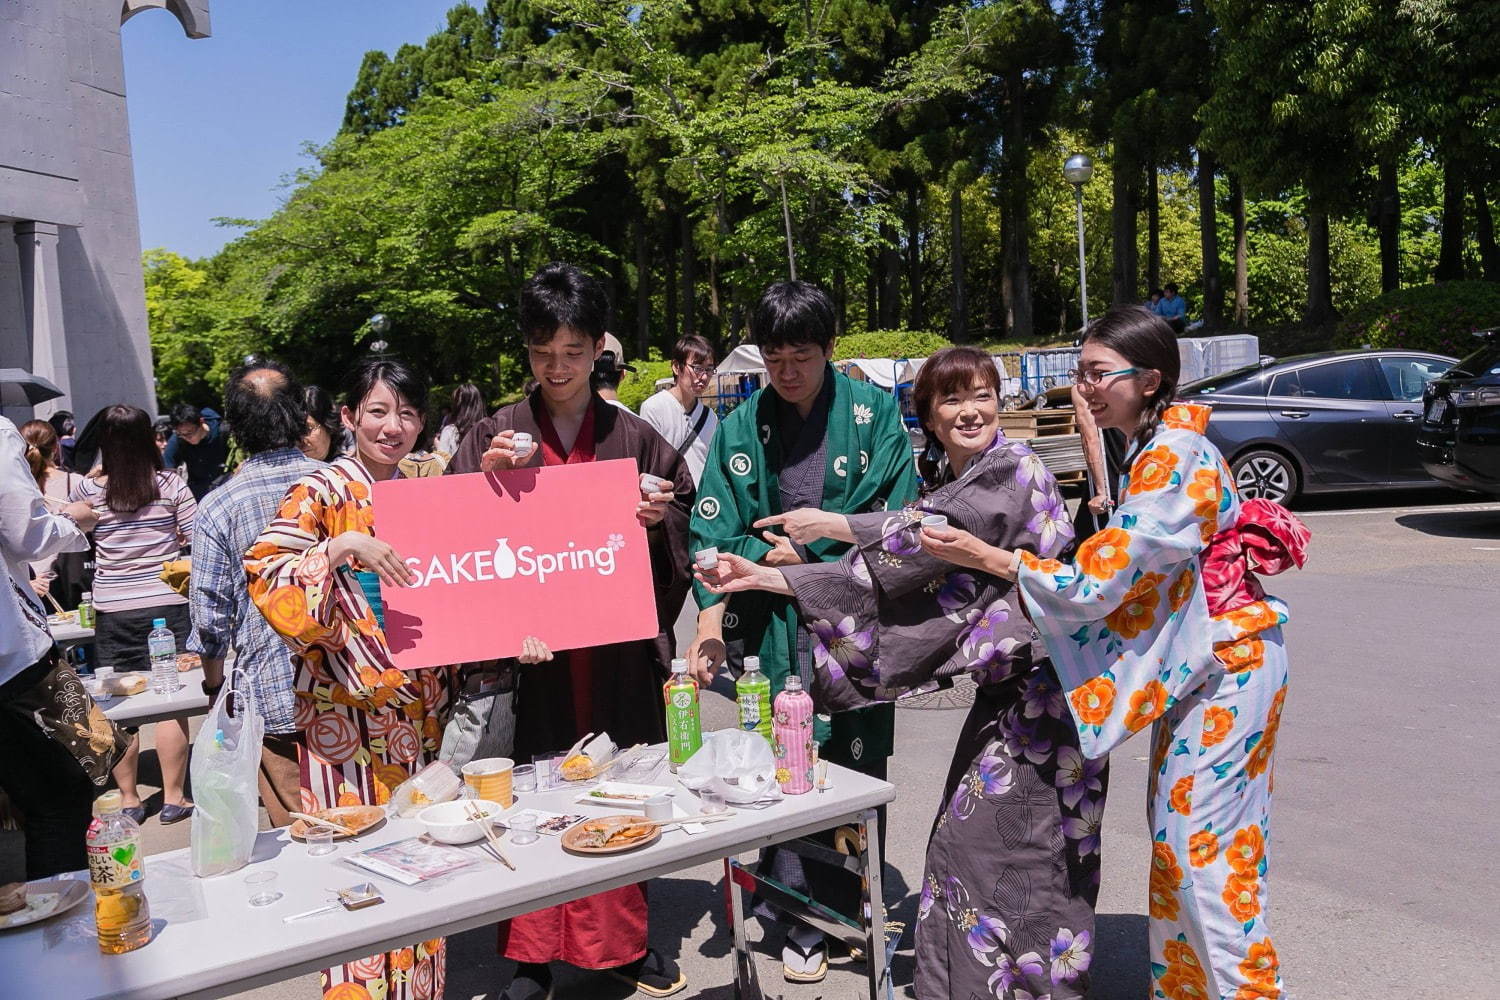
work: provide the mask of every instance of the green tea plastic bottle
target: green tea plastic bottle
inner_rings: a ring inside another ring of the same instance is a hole
[[[760,659],[755,656],[746,656],[744,660],[744,672],[735,685],[740,728],[746,732],[755,731],[770,743],[772,736],[771,683],[768,677],[760,671]]]
[[[669,758],[673,770],[690,758],[702,746],[702,735],[698,684],[689,676],[686,659],[674,659],[671,665],[671,679],[663,686]]]
[[[86,850],[91,883],[95,896],[96,925],[100,951],[106,954],[122,954],[144,946],[151,941],[151,919],[144,887],[144,865],[139,826],[122,811],[122,794],[113,789],[96,799],[97,814],[87,830]]]

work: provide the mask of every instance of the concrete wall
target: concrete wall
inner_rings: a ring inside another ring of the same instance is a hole
[[[0,278],[0,367],[34,368],[68,391],[67,397],[37,411],[71,408],[82,422],[98,408],[121,400],[154,409],[155,401],[140,258],[141,251],[120,36],[121,22],[143,11],[160,7],[177,17],[189,37],[205,37],[209,31],[208,0],[6,0],[0,7]],[[58,226],[55,250],[17,253],[13,224],[31,221]],[[44,276],[60,289],[61,310],[39,310],[29,289],[46,285],[27,271],[32,261],[57,273]],[[47,371],[51,359],[61,359],[57,370]],[[7,409],[6,416],[30,416]]]

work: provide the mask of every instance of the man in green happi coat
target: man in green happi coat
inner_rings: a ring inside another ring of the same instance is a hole
[[[805,282],[789,281],[768,287],[750,317],[750,338],[760,348],[770,383],[726,416],[711,444],[690,526],[692,551],[711,547],[772,566],[839,559],[850,543],[820,537],[800,545],[800,519],[811,520],[824,511],[843,514],[900,508],[917,497],[917,481],[911,447],[893,395],[834,371],[830,363],[835,333],[834,305],[823,291]],[[730,601],[694,585],[700,612],[688,659],[701,682],[707,682],[729,651],[759,656],[775,697],[794,670],[812,691],[813,645],[790,598],[758,591],[738,593]],[[884,779],[894,737],[894,706],[889,704],[835,715],[814,728],[823,759]],[[818,865],[801,866],[795,857],[780,851],[769,874],[847,914],[857,915],[855,887]],[[818,934],[801,927],[789,933],[783,959],[789,979],[815,982],[826,968],[826,951]],[[783,513],[807,511],[788,522]]]

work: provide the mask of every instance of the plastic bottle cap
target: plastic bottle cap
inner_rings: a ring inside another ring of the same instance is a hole
[[[163,628],[166,626],[166,622],[164,618],[157,618],[153,620],[153,628]]]
[[[745,656],[743,662],[744,668],[747,672],[752,671],[758,671],[760,668],[760,658],[757,656]]]
[[[672,660],[671,665],[671,671],[673,674],[682,673],[686,673],[688,668],[686,659],[681,658]]]
[[[99,796],[95,801],[96,811],[100,815],[118,812],[122,809],[123,796],[119,790],[110,790]]]
[[[92,596],[91,591],[83,591],[81,597],[85,600],[90,600]]]

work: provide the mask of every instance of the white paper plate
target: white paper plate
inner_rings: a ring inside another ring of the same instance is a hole
[[[0,930],[24,926],[44,920],[70,910],[91,895],[89,883],[76,880],[39,880],[27,884],[27,905],[24,909],[0,917]]]
[[[614,781],[605,781],[575,797],[575,802],[639,809],[643,809],[646,800],[661,795],[671,795],[675,789],[670,786],[638,784]]]

